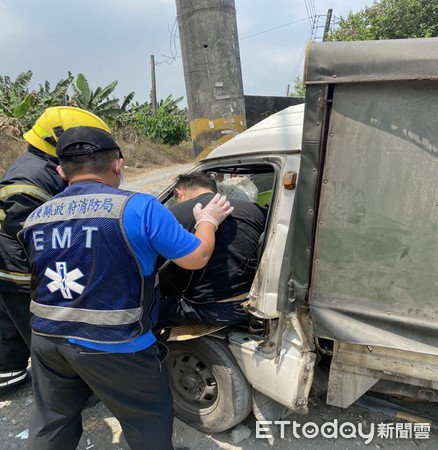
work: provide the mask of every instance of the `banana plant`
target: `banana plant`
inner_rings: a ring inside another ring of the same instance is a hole
[[[103,88],[99,87],[94,91],[91,89],[87,80],[83,74],[79,73],[76,80],[76,83],[72,85],[74,93],[70,103],[73,105],[90,111],[107,121],[111,123],[115,121],[117,117],[125,111],[135,95],[134,91],[125,97],[121,105],[118,98],[110,98],[118,82],[114,81]]]
[[[38,91],[32,91],[31,95],[32,97],[31,107],[27,112],[25,116],[20,119],[24,129],[29,129],[45,109],[49,107],[67,105],[68,103],[68,97],[67,92],[74,79],[73,75],[69,71],[67,79],[62,79],[58,82],[53,90],[51,90],[50,82],[46,81],[43,85],[39,83],[39,87]]]
[[[68,101],[68,97],[67,92],[74,80],[74,76],[69,71],[67,79],[62,79],[58,82],[52,92],[49,81],[45,81],[44,85],[40,84],[39,87],[39,91],[37,92],[38,102],[43,109],[53,106],[58,106],[67,105]]]
[[[0,76],[0,112],[5,116],[19,119],[25,116],[32,106],[32,94],[29,92],[28,85],[32,76],[32,71],[29,70],[18,75],[15,81],[12,81],[9,76]]]

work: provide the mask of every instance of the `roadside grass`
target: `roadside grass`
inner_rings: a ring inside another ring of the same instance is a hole
[[[147,140],[132,140],[126,137],[116,135],[116,139],[123,152],[125,166],[129,168],[142,169],[168,165],[189,163],[195,160],[194,159],[191,142],[185,142],[177,146],[169,146],[151,141]],[[23,139],[5,134],[0,134],[0,177],[2,176],[9,164],[27,149],[27,144]]]

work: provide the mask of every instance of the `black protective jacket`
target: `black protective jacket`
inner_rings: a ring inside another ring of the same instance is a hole
[[[24,252],[17,239],[17,234],[21,229],[28,215],[39,206],[63,190],[67,185],[56,172],[57,159],[29,145],[28,150],[14,161],[7,169],[0,181],[0,290],[4,291],[25,293],[30,292],[30,272]]]

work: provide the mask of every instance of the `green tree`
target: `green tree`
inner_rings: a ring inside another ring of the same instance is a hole
[[[52,92],[50,87],[50,83],[46,80],[44,84],[45,85],[39,84],[39,90],[35,93],[38,98],[38,102],[42,110],[48,107],[66,105],[68,104],[68,96],[67,92],[74,80],[74,76],[69,72],[68,74],[68,78],[59,80]]]
[[[98,86],[94,91],[91,89],[87,80],[83,74],[79,73],[77,77],[76,82],[73,86],[74,93],[70,101],[70,104],[92,112],[106,121],[111,125],[115,123],[118,116],[124,112],[136,93],[132,92],[125,97],[121,105],[118,98],[109,98],[113,92],[118,83],[117,81],[114,81],[103,88]]]
[[[187,139],[189,133],[185,110],[179,110],[177,105],[183,98],[173,99],[170,94],[164,101],[160,101],[156,114],[152,115],[149,110],[137,110],[137,121],[136,126],[139,134],[149,139],[169,145],[177,145]]]
[[[32,94],[29,93],[28,85],[32,76],[32,71],[29,70],[18,75],[15,81],[11,80],[9,76],[0,76],[0,112],[3,116],[20,119],[26,115],[32,106]]]
[[[347,18],[341,18],[338,27],[335,31],[328,33],[326,40],[331,41],[345,41],[370,40],[438,37],[438,0],[375,0],[372,6],[366,7],[362,10],[356,13],[350,12]]]
[[[305,86],[303,81],[298,76],[294,78],[292,90],[289,94],[290,97],[304,97],[305,95]]]
[[[68,78],[62,79],[58,82],[53,90],[51,90],[50,82],[47,81],[43,84],[39,84],[39,89],[31,92],[32,99],[31,106],[24,116],[20,120],[24,130],[31,128],[36,120],[43,112],[47,107],[59,106],[68,104],[68,97],[67,92],[74,78],[69,72]]]

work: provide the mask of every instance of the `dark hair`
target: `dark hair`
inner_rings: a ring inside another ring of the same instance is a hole
[[[71,178],[73,176],[85,173],[95,173],[100,174],[105,173],[110,169],[112,161],[120,157],[120,153],[119,150],[110,150],[108,151],[97,151],[97,152],[84,155],[66,156],[58,158],[61,166],[67,178]]]
[[[217,193],[217,188],[216,181],[211,176],[206,174],[202,172],[196,172],[188,174],[183,174],[179,175],[176,179],[176,183],[174,188],[189,190],[194,190],[198,188],[205,188]]]

